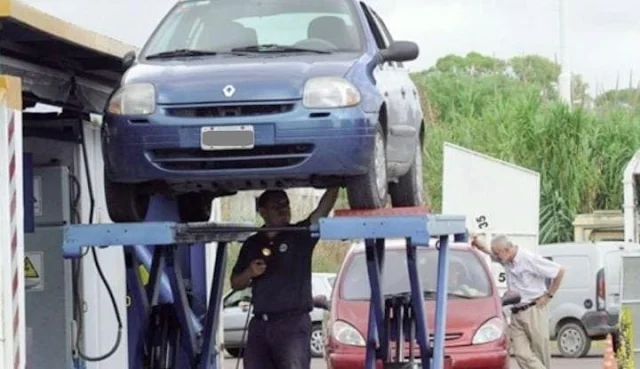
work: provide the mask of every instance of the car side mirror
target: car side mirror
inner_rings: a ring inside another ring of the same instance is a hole
[[[239,308],[240,307],[242,312],[246,312],[250,310],[250,303],[245,301],[241,301],[239,304]]]
[[[319,296],[314,296],[313,301],[313,306],[316,308],[325,309],[323,310],[328,310],[330,309],[330,305],[327,296],[323,295],[317,295]]]
[[[511,293],[507,292],[501,297],[502,305],[503,306],[514,305],[520,303],[521,299],[521,295],[520,294],[511,292]]]
[[[418,57],[419,53],[419,48],[417,44],[413,42],[409,41],[394,41],[388,48],[380,51],[380,56],[383,62],[393,61],[397,62],[401,62],[414,60]]]
[[[125,54],[122,58],[122,65],[123,71],[125,71],[131,67],[134,63],[136,59],[136,52],[132,50],[125,53]]]

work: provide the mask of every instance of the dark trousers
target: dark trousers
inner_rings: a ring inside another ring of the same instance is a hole
[[[266,321],[254,316],[251,320],[248,329],[247,343],[243,355],[243,369],[310,369],[311,358],[310,345],[311,329],[312,325],[309,313]]]

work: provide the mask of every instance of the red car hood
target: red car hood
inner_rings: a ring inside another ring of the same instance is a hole
[[[497,308],[495,300],[490,297],[479,299],[462,299],[450,298],[447,302],[446,335],[446,346],[457,346],[470,345],[474,334],[481,325],[490,319],[501,315],[501,311]],[[368,321],[369,301],[348,301],[342,300],[338,302],[336,312],[336,320],[342,320],[354,326],[363,336],[366,340]],[[427,315],[427,322],[430,334],[430,338],[433,338],[433,332],[435,324],[435,301],[431,300],[425,302],[425,306]]]

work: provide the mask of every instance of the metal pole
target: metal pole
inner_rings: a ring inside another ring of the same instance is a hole
[[[558,0],[559,10],[559,23],[560,55],[561,71],[558,82],[558,88],[560,99],[571,107],[572,98],[571,83],[571,70],[567,51],[566,36],[567,31],[565,18],[567,13],[566,4],[566,0]]]

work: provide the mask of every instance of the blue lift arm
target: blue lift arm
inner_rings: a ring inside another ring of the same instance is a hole
[[[242,241],[257,232],[298,230],[296,227],[271,228],[219,223],[180,223],[172,220],[177,217],[177,207],[173,201],[162,197],[154,197],[151,202],[147,221],[142,223],[73,225],[66,226],[62,248],[65,259],[81,257],[83,247],[105,247],[123,245],[127,274],[127,283],[133,306],[129,311],[129,369],[155,366],[184,369],[221,369],[216,366],[216,356],[221,354],[215,341],[224,282],[227,248],[229,242]],[[388,368],[400,367],[405,360],[401,352],[404,344],[407,340],[412,351],[414,338],[420,349],[421,367],[427,369],[440,369],[444,367],[444,344],[446,315],[448,260],[447,245],[451,236],[458,242],[466,241],[465,216],[431,215],[424,209],[406,208],[363,212],[337,211],[334,217],[321,219],[319,223],[308,228],[315,236],[323,240],[365,240],[367,265],[371,291],[371,299],[365,368],[374,369],[379,359]],[[217,242],[216,259],[209,299],[204,308],[197,309],[185,286],[184,280],[187,273],[182,259],[190,258],[189,248]],[[382,291],[385,239],[407,239],[407,264],[411,291],[403,296],[384,296]],[[420,271],[416,264],[416,247],[429,247],[429,238],[438,238],[439,251],[437,281],[435,324],[432,342],[426,319],[423,290],[420,284]],[[145,288],[137,275],[141,259],[148,258],[144,251],[152,252],[149,283]],[[395,341],[397,348],[395,361],[390,354],[390,341]],[[398,317],[398,306],[406,307]],[[165,352],[159,352],[158,347],[162,347]]]

